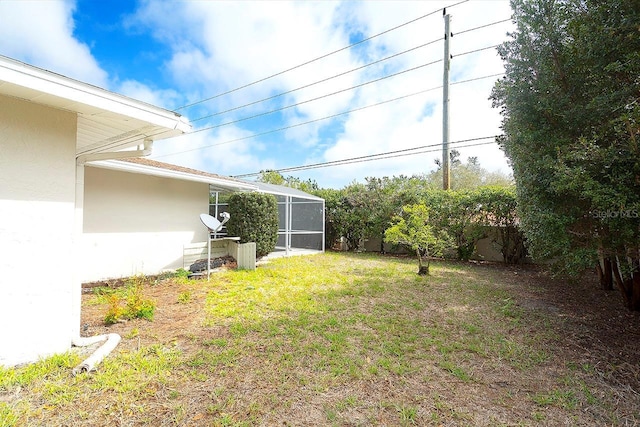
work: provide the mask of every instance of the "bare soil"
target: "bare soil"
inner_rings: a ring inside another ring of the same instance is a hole
[[[531,266],[525,269],[513,267],[502,268],[521,279],[512,289],[519,297],[520,304],[525,308],[548,312],[551,318],[560,319],[556,326],[560,339],[559,348],[566,359],[601,368],[610,375],[608,379],[613,387],[620,386],[638,397],[638,402],[640,406],[640,312],[630,312],[623,306],[622,297],[617,290],[605,291],[600,288],[595,271],[585,271],[579,279],[572,281],[553,279],[539,267]]]

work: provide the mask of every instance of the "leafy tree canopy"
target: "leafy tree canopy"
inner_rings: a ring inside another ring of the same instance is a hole
[[[319,187],[316,181],[309,179],[304,181],[299,178],[292,176],[285,177],[277,171],[271,170],[262,170],[257,179],[258,182],[287,186],[293,188],[309,193],[319,190]]]
[[[513,179],[511,176],[498,171],[490,171],[482,167],[476,157],[468,157],[466,162],[461,162],[459,150],[450,150],[450,184],[452,190],[469,189],[473,189],[485,186],[502,186],[506,187],[513,186]],[[437,169],[427,174],[424,179],[431,188],[442,188],[442,173],[443,175],[441,160],[435,159]]]
[[[439,235],[429,220],[429,208],[424,204],[419,204],[415,205],[407,205],[402,208],[402,213],[394,218],[394,224],[386,230],[385,235],[386,240],[395,244],[402,244],[410,247],[416,254],[419,264],[418,274],[423,275],[429,274],[429,257],[446,245],[446,235]]]
[[[599,268],[614,269],[605,273],[603,285],[614,278],[629,308],[640,311],[640,255],[640,153],[638,147],[640,128],[640,3],[636,0],[511,0],[517,31],[498,49],[505,63],[506,75],[495,85],[492,95],[493,103],[502,111],[504,135],[500,142],[512,164],[517,185],[520,221],[534,257],[558,260],[563,272],[575,273],[599,260]]]

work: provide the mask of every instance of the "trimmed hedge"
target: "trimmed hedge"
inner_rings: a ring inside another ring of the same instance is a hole
[[[261,193],[235,193],[229,197],[229,209],[230,219],[227,224],[227,232],[229,236],[233,236],[240,237],[241,243],[256,242],[256,257],[264,256],[273,251],[277,243],[279,223],[277,201],[274,195]]]

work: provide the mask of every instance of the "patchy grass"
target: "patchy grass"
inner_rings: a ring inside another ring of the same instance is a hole
[[[636,354],[625,354],[625,364],[610,357],[622,349],[610,348],[611,354],[586,354],[575,349],[586,344],[587,329],[567,303],[567,295],[556,301],[547,284],[555,283],[534,269],[519,269],[458,263],[432,262],[431,277],[416,276],[413,261],[368,254],[328,254],[275,260],[252,271],[226,271],[214,274],[210,281],[194,281],[178,276],[158,280],[154,286],[137,287],[138,298],[157,302],[153,321],[134,319],[107,327],[103,322],[111,294],[126,299],[126,290],[102,291],[84,296],[83,319],[88,334],[119,332],[124,340],[94,373],[71,376],[70,369],[82,359],[76,352],[57,356],[18,369],[0,369],[0,426],[37,425],[208,425],[220,426],[289,425],[624,425],[640,423]],[[640,325],[638,317],[630,317],[625,324]]]

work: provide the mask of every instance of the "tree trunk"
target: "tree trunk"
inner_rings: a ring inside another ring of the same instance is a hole
[[[636,270],[633,275],[631,287],[631,293],[630,304],[629,309],[633,311],[640,311],[640,273]]]
[[[596,270],[603,290],[613,290],[613,278],[612,263],[610,258],[600,255],[598,263],[596,266]]]
[[[526,253],[523,237],[517,227],[511,226],[502,227],[499,231],[501,248],[501,253],[503,257],[503,261],[507,264],[518,264],[523,261]]]
[[[420,249],[416,249],[416,252],[418,259],[419,266],[418,275],[429,275],[429,261],[427,257],[426,262],[427,263],[423,264],[423,258]]]
[[[629,286],[629,309],[633,311],[640,311],[640,258],[635,257],[630,260],[631,269],[632,268]],[[638,252],[636,249],[635,253],[637,257]]]
[[[640,271],[637,270],[640,265],[640,259],[635,258],[631,260],[632,270],[630,274],[625,274],[621,269],[620,260],[616,257],[615,263],[612,263],[613,276],[615,280],[616,284],[622,295],[625,306],[631,311],[640,311]]]

